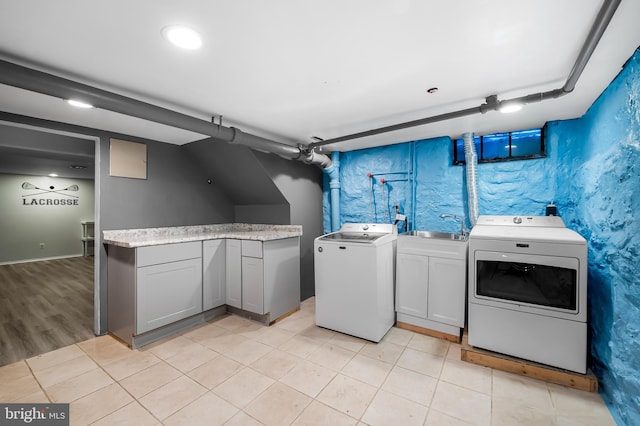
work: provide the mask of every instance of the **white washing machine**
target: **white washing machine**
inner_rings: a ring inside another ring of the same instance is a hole
[[[575,232],[566,228],[561,218],[550,216],[480,216],[469,237],[469,280],[468,341],[470,345],[581,373],[586,373],[587,353],[587,247],[585,239]]]
[[[395,270],[395,248],[397,237],[397,229],[395,225],[387,224],[344,224],[339,231],[317,237],[314,242],[316,325],[378,343],[395,322],[394,296]]]

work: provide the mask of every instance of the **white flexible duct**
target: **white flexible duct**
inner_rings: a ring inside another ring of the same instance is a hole
[[[474,137],[473,133],[465,133],[463,136],[465,154],[466,170],[466,181],[468,197],[468,201],[469,217],[472,227],[475,226],[479,214],[478,207],[477,182],[477,154],[475,148]]]

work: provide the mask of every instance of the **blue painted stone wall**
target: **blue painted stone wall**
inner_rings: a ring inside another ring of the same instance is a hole
[[[395,207],[397,204],[402,213],[410,206],[411,199],[409,178],[411,163],[411,144],[397,144],[388,146],[342,153],[340,157],[341,205],[340,211],[341,223],[392,223],[395,219]],[[326,233],[330,231],[329,187],[328,179],[325,173],[324,180],[324,227]],[[384,184],[380,183],[381,179],[385,180]]]
[[[394,205],[398,205],[401,212],[409,216],[409,229],[415,229],[446,232],[458,232],[461,225],[450,219],[440,219],[440,213],[454,214],[465,218],[465,227],[470,228],[468,213],[465,167],[453,165],[453,148],[451,139],[447,137],[437,138],[342,153],[340,158],[341,204],[341,224],[352,222],[392,222],[395,217]],[[543,215],[547,204],[556,200],[557,142],[551,141],[547,146],[548,155],[545,159],[490,163],[484,163],[477,166],[479,207],[480,214],[533,215]],[[324,189],[324,232],[330,231],[329,181],[325,174]],[[384,186],[380,182],[381,177],[389,181]],[[367,177],[369,173],[374,174],[374,181]],[[415,187],[415,199],[413,193]]]
[[[453,149],[451,139],[446,137],[415,142],[415,217],[413,229],[456,233],[460,231],[460,225],[451,219],[442,220],[439,216],[444,213],[457,215],[464,218],[466,209],[466,188],[463,181],[464,177],[464,167],[451,166],[453,159]],[[469,229],[469,221],[465,219],[465,227]]]
[[[589,247],[589,325],[591,367],[600,380],[602,394],[619,424],[640,424],[640,277],[638,273],[640,248],[640,97],[640,53],[636,52],[620,74],[582,118],[548,123],[546,139],[547,158],[541,159],[481,164],[477,166],[479,214],[519,215],[543,215],[547,204],[553,201],[568,227],[577,231],[587,239]],[[460,229],[455,222],[438,218],[441,213],[450,213],[465,217],[469,227],[464,167],[451,165],[453,153],[451,140],[446,137],[341,153],[341,222],[383,222],[385,209],[389,209],[391,222],[394,217],[393,205],[398,204],[410,219],[410,229],[456,232]],[[330,232],[329,185],[325,175],[324,224],[325,232]],[[385,185],[384,198],[380,182],[373,183],[373,195],[367,173],[374,173],[376,178],[405,179]],[[396,175],[384,174],[390,172],[408,172]],[[375,210],[371,215],[371,199]]]
[[[592,368],[600,380],[602,393],[619,424],[640,424],[640,274],[640,132],[640,51],[636,51],[623,70],[580,120],[550,123],[551,137],[564,146],[558,166],[558,190],[563,193],[559,209],[564,210],[572,226],[587,239],[589,246],[589,302],[590,350],[592,358]]]

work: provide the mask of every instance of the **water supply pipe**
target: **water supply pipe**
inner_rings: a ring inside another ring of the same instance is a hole
[[[368,173],[367,176],[369,180],[369,191],[370,213],[370,222],[372,223],[376,222],[376,218],[374,206],[374,183],[375,181],[374,176],[372,173]]]
[[[322,168],[330,167],[332,161],[327,156],[301,146],[295,147],[244,132],[234,127],[227,127],[204,120],[146,102],[47,73],[6,61],[0,59],[0,83],[43,94],[67,100],[74,99],[90,104],[95,107],[139,118],[209,136],[216,140],[243,145],[255,150],[275,154],[283,158],[297,160],[316,165]]]
[[[410,157],[410,163],[411,167],[409,177],[410,175],[410,189],[411,201],[410,218],[407,224],[407,231],[415,229],[416,217],[416,210],[417,188],[416,180],[417,172],[416,144],[416,141],[411,142]]]
[[[477,154],[476,152],[473,133],[465,133],[463,136],[463,140],[465,153],[466,173],[466,182],[468,197],[468,206],[470,223],[472,227],[476,224],[479,214],[478,206],[477,183]]]
[[[340,226],[340,191],[341,185],[339,177],[340,167],[340,152],[335,150],[332,154],[331,165],[323,169],[330,179],[329,187],[330,185],[330,201],[331,223],[331,231],[334,232],[339,230]]]

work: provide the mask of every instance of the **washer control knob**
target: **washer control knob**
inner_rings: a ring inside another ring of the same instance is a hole
[[[318,247],[318,252],[322,253],[323,252],[323,248],[321,247],[322,246]]]
[[[364,229],[365,231],[369,229],[369,226],[368,225],[364,225],[363,227],[363,231]]]
[[[521,224],[522,222],[522,218],[517,216],[513,218],[513,222],[516,224]]]

